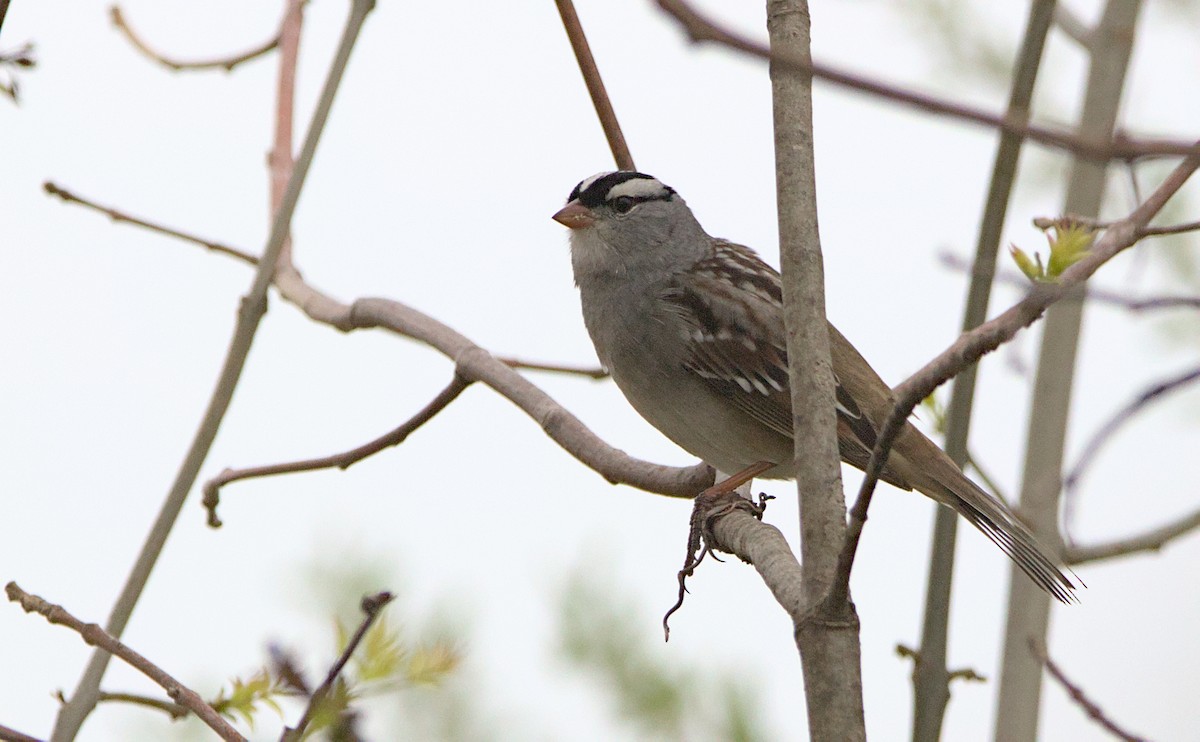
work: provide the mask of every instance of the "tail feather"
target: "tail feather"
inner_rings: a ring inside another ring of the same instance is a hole
[[[987,503],[997,505],[990,514],[960,496],[956,496],[954,509],[999,547],[1024,573],[1044,590],[1058,600],[1067,604],[1079,602],[1074,592],[1078,588],[1046,554],[1028,528],[994,501]],[[980,494],[991,500],[990,496],[980,490]]]

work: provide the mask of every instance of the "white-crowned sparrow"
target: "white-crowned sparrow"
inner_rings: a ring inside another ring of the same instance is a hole
[[[780,276],[749,248],[707,235],[677,192],[647,174],[623,171],[596,174],[578,184],[554,219],[569,228],[573,274],[581,295],[584,321],[600,359],[630,403],[650,423],[683,448],[726,473],[739,472],[761,461],[779,464],[763,476],[789,479],[794,473],[791,413]],[[1074,585],[1038,545],[1031,533],[1004,505],[970,481],[941,449],[908,423],[893,447],[881,478],[902,489],[915,489],[956,511],[993,541],[1042,588],[1063,602],[1074,600]],[[866,467],[879,429],[894,405],[890,388],[832,324],[829,329],[837,401],[839,446],[842,460],[860,469]]]

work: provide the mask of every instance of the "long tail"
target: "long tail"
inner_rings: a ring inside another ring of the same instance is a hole
[[[1045,552],[1029,529],[1003,504],[981,489],[960,473],[953,488],[938,482],[949,498],[936,498],[951,505],[960,515],[983,533],[1006,554],[1040,587],[1059,601],[1070,604],[1078,602],[1075,592],[1077,586]]]

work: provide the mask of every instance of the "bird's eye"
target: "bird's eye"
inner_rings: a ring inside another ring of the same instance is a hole
[[[636,203],[634,199],[628,196],[621,196],[611,200],[611,207],[616,213],[621,214],[627,213],[633,208]]]

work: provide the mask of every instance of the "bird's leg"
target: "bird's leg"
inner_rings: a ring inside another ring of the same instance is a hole
[[[736,509],[747,510],[756,517],[761,519],[767,497],[762,497],[757,504],[738,493],[738,489],[758,475],[775,467],[776,463],[760,461],[732,475],[696,495],[690,521],[687,552],[684,565],[678,574],[679,591],[677,601],[664,616],[663,622],[665,638],[669,639],[669,617],[682,606],[686,592],[686,579],[693,574],[706,555],[711,554],[717,559],[714,550],[715,540],[712,533],[712,525],[716,519]]]

